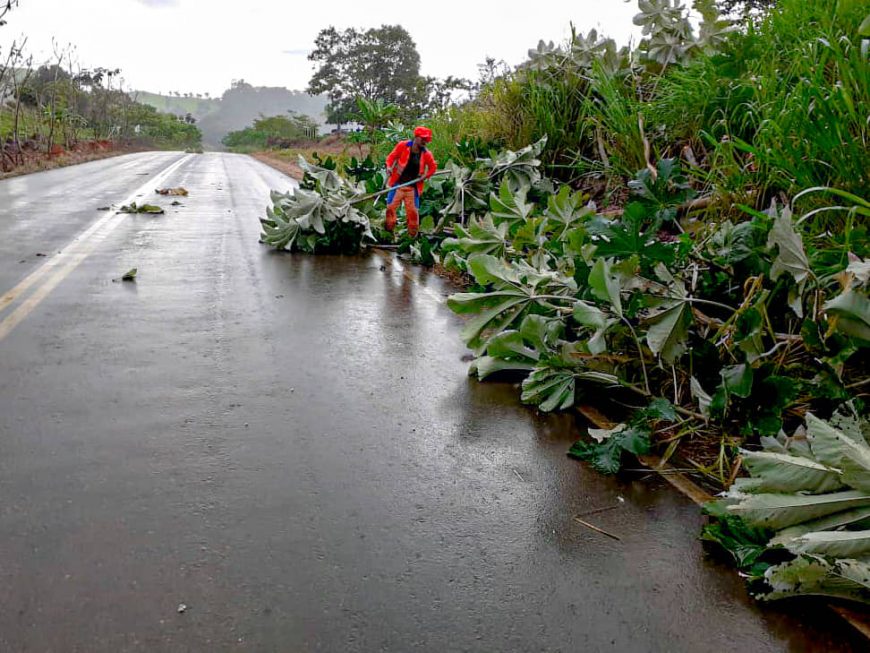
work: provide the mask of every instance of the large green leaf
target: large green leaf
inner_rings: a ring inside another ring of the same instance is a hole
[[[448,298],[448,305],[455,313],[476,313],[478,316],[467,322],[460,333],[463,340],[473,350],[482,350],[485,345],[487,331],[497,333],[506,329],[520,318],[530,301],[530,294],[519,291],[506,290],[487,293],[457,293]]]
[[[586,342],[587,347],[592,354],[600,354],[607,350],[607,344],[604,336],[611,327],[619,321],[609,317],[602,310],[590,303],[579,300],[573,305],[573,318],[575,322],[593,331],[593,332]]]
[[[860,531],[826,531],[806,533],[790,541],[786,546],[788,550],[796,554],[812,554],[838,558],[854,558],[863,557],[870,553],[870,530]]]
[[[720,373],[722,380],[722,388],[728,393],[737,397],[746,398],[750,396],[752,389],[753,375],[754,377],[753,369],[750,365],[744,364],[723,367]]]
[[[539,313],[555,313],[551,300],[541,298],[543,294],[565,295],[567,302],[576,288],[572,280],[564,279],[555,273],[537,270],[520,261],[509,264],[505,261],[489,255],[476,254],[468,258],[468,270],[479,284],[493,287],[492,292],[474,293],[457,293],[448,298],[448,306],[459,314],[478,313],[477,317],[469,321],[460,333],[467,345],[478,353],[482,353],[490,336],[508,329],[519,323],[529,310],[534,306]]]
[[[670,300],[647,320],[649,324],[646,336],[647,343],[653,353],[660,356],[671,365],[686,351],[688,344],[688,333],[693,321],[690,304],[683,300]]]
[[[870,567],[854,558],[866,559],[870,554],[870,492],[859,489],[830,492],[844,485],[859,488],[866,481],[870,450],[862,426],[853,414],[836,413],[833,420],[841,429],[807,414],[808,447],[803,436],[766,438],[764,452],[742,452],[744,462],[752,477],[735,483],[724,500],[716,503],[725,514],[739,517],[750,525],[780,530],[766,543],[767,549],[777,550],[769,555],[752,553],[754,562],[750,586],[760,599],[771,600],[806,594],[824,595],[863,601],[870,599]],[[797,558],[766,569],[761,584],[756,570],[786,555],[781,546]],[[756,494],[743,494],[747,490]]]
[[[766,233],[765,229],[759,221],[751,221],[741,222],[735,225],[727,220],[718,226],[717,230],[712,234],[706,243],[709,253],[720,265],[730,267],[742,262],[749,270],[758,270],[761,259],[760,255],[763,251]]]
[[[800,297],[811,270],[801,237],[795,230],[791,211],[785,207],[774,219],[774,224],[768,236],[768,249],[776,248],[778,253],[771,268],[771,279],[776,280],[784,273],[788,273],[793,279],[797,285],[797,289],[791,289],[789,295],[790,306],[800,318],[803,314]]]
[[[600,431],[596,442],[586,442],[580,441],[574,444],[569,452],[570,456],[589,462],[598,471],[605,474],[614,474],[620,470],[623,454],[627,452],[636,455],[644,455],[649,453],[651,446],[649,438],[649,430],[641,427],[621,425],[613,429]],[[590,429],[592,435],[595,429]]]
[[[833,414],[829,422],[832,427],[839,431],[845,436],[859,442],[863,441],[870,445],[870,419],[864,418],[860,418],[850,403]]]
[[[520,333],[524,341],[530,345],[541,355],[554,348],[564,333],[566,323],[560,318],[551,318],[535,314],[526,316],[520,326]]]
[[[537,405],[543,411],[548,412],[558,409],[565,409],[574,406],[576,386],[578,381],[607,386],[618,385],[619,381],[618,377],[607,373],[568,365],[562,358],[541,363],[523,382],[521,398],[523,402]]]
[[[564,239],[569,230],[594,212],[592,208],[584,205],[584,196],[581,191],[573,192],[568,185],[563,185],[557,194],[549,196],[545,216],[554,230],[554,237],[560,240]]]
[[[489,169],[491,178],[496,179],[504,178],[507,182],[511,191],[516,192],[522,188],[529,189],[542,178],[539,168],[541,163],[539,157],[547,141],[546,135],[540,140],[517,151],[505,150],[494,155],[490,158],[479,160],[480,164]]]
[[[825,464],[842,468],[843,472],[843,482],[850,487],[870,493],[870,447],[864,439],[838,430],[808,412],[806,419],[809,437],[814,455]]]
[[[808,521],[801,524],[789,527],[777,532],[776,536],[770,540],[770,546],[785,545],[790,541],[807,533],[819,531],[834,530],[860,523],[870,519],[870,506],[848,510],[817,519]]]
[[[616,315],[622,318],[622,305],[620,293],[621,286],[619,277],[612,268],[612,262],[603,258],[596,258],[589,275],[589,284],[593,294],[599,299],[610,302]]]
[[[487,355],[478,357],[472,365],[472,373],[476,373],[479,379],[482,380],[494,373],[504,371],[530,371],[535,368],[540,357],[539,352],[527,345],[519,331],[511,330],[496,334],[489,341],[487,345]]]
[[[299,167],[303,170],[304,174],[310,176],[315,182],[317,190],[322,193],[330,191],[338,191],[349,186],[349,182],[340,176],[335,170],[324,167],[318,166],[307,161],[304,156],[299,155],[297,161]]]
[[[738,502],[728,506],[727,510],[731,513],[739,516],[752,525],[780,529],[841,511],[870,505],[870,495],[856,490],[850,490],[820,495],[782,494],[755,494],[743,496]]]
[[[456,225],[455,230],[457,237],[443,240],[442,251],[460,250],[465,257],[475,254],[489,254],[500,258],[504,258],[507,241],[507,234],[509,225],[505,223],[497,226],[493,223],[492,216],[488,214],[481,219],[471,217],[466,226]]]
[[[757,597],[763,600],[775,600],[804,595],[815,595],[847,599],[870,604],[870,564],[851,559],[845,559],[829,562],[821,558],[802,555],[791,561],[769,568],[765,574],[767,589],[756,593]]]
[[[596,252],[599,256],[623,259],[638,255],[643,262],[651,266],[657,262],[672,263],[675,259],[677,250],[675,244],[664,243],[659,240],[656,231],[658,224],[647,224],[647,210],[644,205],[638,202],[632,202],[626,208],[621,219],[610,221],[597,218],[588,225],[589,232],[597,237],[597,248]]]
[[[472,170],[459,166],[451,161],[445,166],[454,184],[454,198],[444,211],[449,215],[466,216],[484,212],[487,208],[488,204],[487,200],[492,188],[489,176],[484,170]]]
[[[540,353],[534,348],[527,345],[521,333],[518,331],[511,330],[502,332],[494,336],[490,340],[487,346],[487,354],[494,357],[508,359],[514,358],[533,362],[537,362],[540,357]]]
[[[764,325],[764,318],[761,312],[755,305],[739,315],[736,325],[737,327],[734,337],[739,349],[745,354],[747,362],[751,364],[762,356],[765,350],[763,339]],[[756,305],[762,304],[759,301]]]
[[[858,291],[850,289],[828,301],[823,306],[824,310],[836,320],[836,328],[844,334],[864,341],[870,345],[870,298]]]
[[[841,472],[806,458],[780,453],[741,451],[743,461],[756,483],[752,486],[753,492],[795,493],[800,492],[822,493],[834,491],[842,487]]]
[[[531,372],[536,366],[536,362],[526,362],[519,359],[511,359],[497,358],[487,355],[483,355],[474,360],[469,370],[469,374],[475,376],[481,381],[494,374],[507,371],[512,372]]]
[[[490,337],[486,347],[486,355],[476,359],[472,366],[472,371],[481,380],[494,373],[502,371],[531,371],[537,366],[542,356],[549,355],[564,330],[564,323],[559,319],[553,319],[538,315],[527,315],[523,320],[518,330],[507,330]]]
[[[574,405],[575,396],[576,378],[573,370],[546,366],[535,369],[523,382],[521,400],[525,403],[536,404],[543,412],[548,412],[558,409],[565,409]]]
[[[493,222],[498,225],[506,223],[511,227],[525,222],[529,217],[535,205],[526,201],[527,188],[512,191],[507,180],[503,180],[499,188],[498,194],[490,193],[490,209]]]

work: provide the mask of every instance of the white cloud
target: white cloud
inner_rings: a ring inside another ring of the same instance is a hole
[[[148,6],[159,7],[167,7],[174,6],[178,5],[178,0],[136,0],[136,1]]]
[[[144,90],[222,93],[233,79],[245,78],[249,83],[303,89],[311,76],[312,66],[305,57],[319,30],[331,24],[340,29],[352,26],[361,28],[400,23],[407,29],[419,47],[423,75],[477,77],[477,67],[488,55],[518,65],[539,39],[561,41],[567,38],[571,21],[582,32],[594,27],[623,44],[638,33],[630,20],[637,11],[636,1],[604,0],[440,0],[435,4],[370,3],[357,0],[333,0],[323,12],[301,10],[299,4],[280,0],[133,0],[127,3],[116,0],[41,0],[25,3],[9,15],[10,24],[0,32],[0,38],[9,40],[21,33],[29,35],[31,48],[44,57],[50,53],[52,36],[62,43],[73,43],[83,66],[119,66],[128,86]]]

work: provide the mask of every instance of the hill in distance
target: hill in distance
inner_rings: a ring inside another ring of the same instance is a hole
[[[219,98],[188,97],[157,94],[145,91],[130,93],[133,98],[144,104],[152,106],[159,111],[179,115],[191,114],[198,120],[217,110],[220,104]]]
[[[241,80],[233,82],[220,98],[200,98],[193,96],[170,96],[141,91],[130,94],[139,101],[152,106],[161,111],[181,115],[189,113],[195,118],[203,136],[203,145],[209,149],[222,149],[221,139],[229,132],[245,128],[260,116],[285,115],[292,112],[309,116],[321,126],[325,125],[324,109],[328,101],[324,96],[312,96],[304,92],[291,90],[281,87],[255,87]]]

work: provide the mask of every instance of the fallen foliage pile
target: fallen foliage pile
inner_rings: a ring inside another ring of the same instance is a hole
[[[761,451],[742,450],[741,456],[752,477],[738,479],[723,499],[706,507],[716,521],[704,529],[703,538],[721,546],[733,556],[735,563],[747,578],[752,595],[763,600],[774,600],[807,594],[841,598],[870,603],[870,422],[857,416],[848,406],[844,412],[835,414],[828,423],[808,413],[805,426],[790,437],[763,438]]]

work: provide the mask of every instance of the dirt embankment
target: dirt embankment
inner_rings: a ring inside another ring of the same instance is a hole
[[[317,142],[307,142],[295,144],[291,148],[270,150],[252,153],[250,155],[260,161],[299,181],[303,178],[303,172],[297,163],[298,156],[302,155],[309,161],[314,161],[315,154],[322,158],[332,157],[339,162],[348,162],[352,156],[362,160],[368,153],[368,146],[349,143],[341,135],[330,135]]]
[[[251,153],[250,156],[289,176],[298,181],[302,181],[303,172],[301,168],[295,163],[268,151],[260,152]]]
[[[90,161],[112,157],[147,149],[141,146],[115,144],[110,141],[87,141],[79,143],[74,148],[66,149],[56,144],[49,153],[37,149],[21,148],[20,152],[4,158],[4,169],[0,169],[0,179],[23,175],[46,170],[78,164]]]

